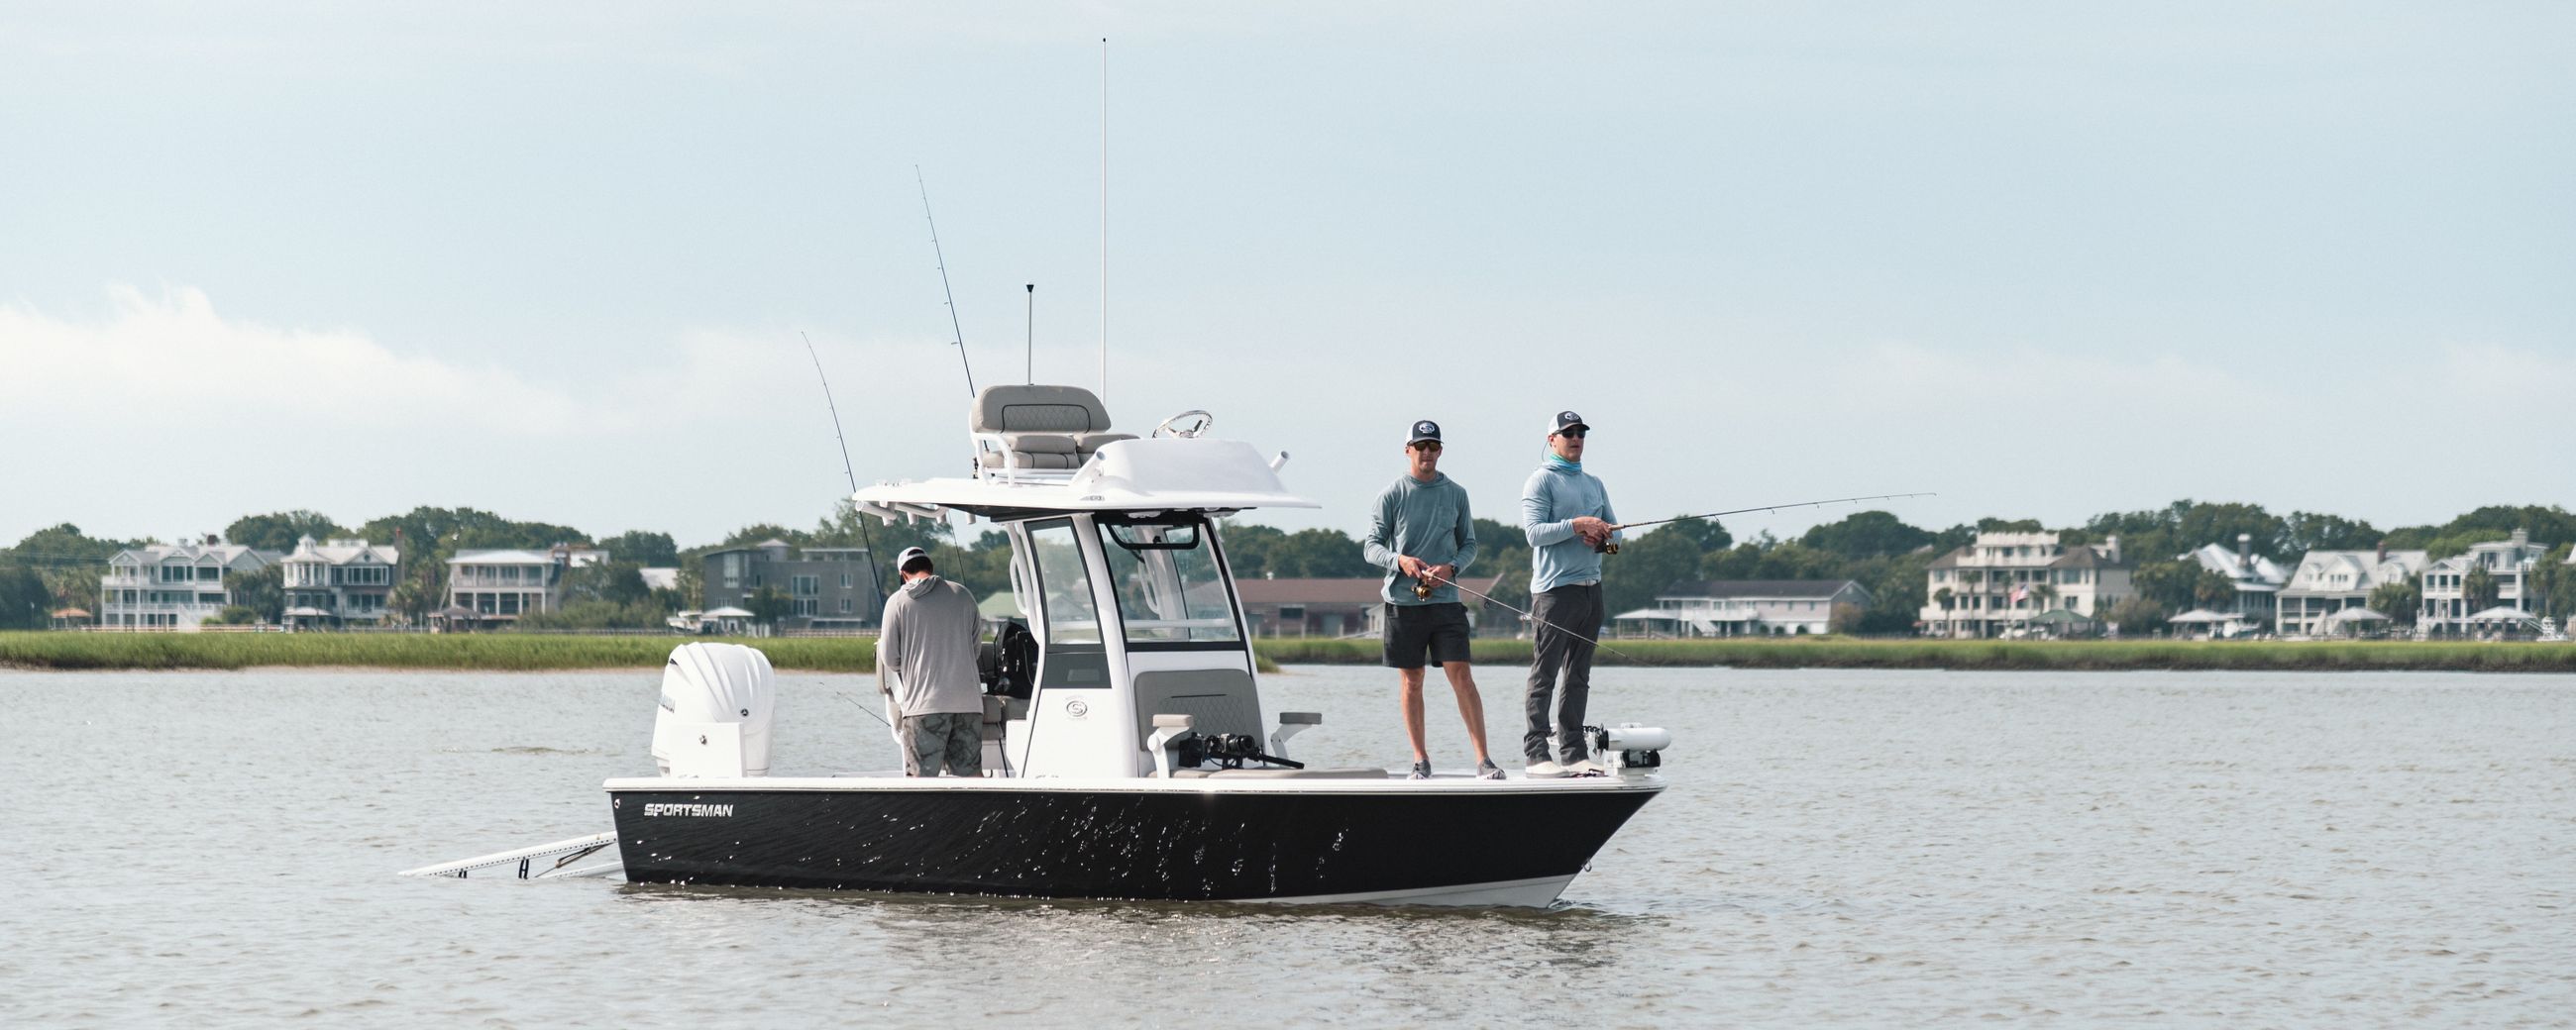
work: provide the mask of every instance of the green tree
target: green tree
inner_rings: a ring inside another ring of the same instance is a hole
[[[1654,598],[1679,583],[1699,579],[1702,555],[1698,540],[1664,527],[1641,533],[1623,544],[1619,554],[1605,560],[1602,592],[1605,618],[1652,605]]]
[[[2501,583],[2483,566],[2474,566],[2462,579],[2463,597],[2469,612],[2473,614],[2496,605],[2500,595]]]
[[[1929,547],[1935,541],[1935,534],[1904,523],[1888,512],[1872,510],[1856,513],[1838,522],[1811,527],[1800,539],[1801,545],[1850,559],[1898,555]]]
[[[2410,577],[2403,580],[2384,582],[2375,587],[2369,596],[2368,607],[2391,618],[2394,623],[2401,625],[2413,625],[2421,605],[2421,590],[2420,577]]]
[[[525,631],[546,631],[624,629],[658,629],[667,627],[664,610],[649,601],[622,603],[592,599],[567,604],[558,611],[523,615],[514,628]]]
[[[2151,598],[2142,595],[2124,598],[2114,604],[2103,617],[2107,623],[2117,627],[2123,637],[2140,637],[2152,635],[2164,629],[2169,610]]]
[[[318,542],[348,535],[348,531],[326,516],[308,509],[268,514],[243,516],[227,527],[224,536],[229,542],[262,550],[292,552],[300,538],[310,536]]]
[[[22,565],[0,565],[0,629],[41,629],[49,624],[52,595],[43,578],[32,568]]]
[[[2530,577],[2531,590],[2539,600],[2543,614],[2558,617],[2563,623],[2576,617],[2576,565],[2569,564],[2571,555],[2576,553],[2576,543],[2561,545],[2542,559]]]
[[[264,623],[281,622],[285,599],[282,583],[282,565],[269,565],[256,570],[228,573],[223,581],[233,605],[248,608]]]
[[[1720,552],[1729,548],[1734,542],[1732,535],[1716,518],[1704,519],[1690,519],[1669,523],[1650,531],[1674,533],[1694,544],[1702,554]]]
[[[222,607],[216,615],[206,620],[213,624],[234,626],[255,624],[258,620],[258,614],[251,608],[236,604]]]
[[[2302,555],[2311,550],[2355,550],[2371,548],[2383,535],[2366,521],[2357,521],[2333,515],[2304,512],[2293,512],[2284,518],[2284,535],[2279,553],[2291,556]]]
[[[631,530],[599,541],[597,547],[608,552],[614,560],[630,562],[642,567],[669,567],[677,564],[679,551],[673,539],[668,533]]]
[[[751,612],[753,621],[760,624],[774,626],[793,611],[790,599],[774,585],[765,584],[746,597],[745,609]]]
[[[2195,562],[2159,561],[2140,562],[2132,573],[2132,582],[2139,596],[2155,602],[2158,607],[2169,613],[2193,607],[2202,569]]]
[[[2193,580],[2191,590],[2192,598],[2198,607],[2214,610],[2230,604],[2236,593],[2235,583],[2227,576],[2214,570],[2202,568]]]
[[[600,564],[576,567],[566,571],[561,584],[563,602],[567,607],[577,602],[603,602],[612,606],[625,606],[645,603],[651,601],[651,592],[641,576],[641,564],[629,561],[614,560]]]

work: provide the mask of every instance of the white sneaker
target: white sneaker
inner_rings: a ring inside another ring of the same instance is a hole
[[[1563,778],[1569,774],[1566,768],[1551,760],[1544,760],[1526,766],[1525,774],[1528,778],[1541,779]]]
[[[1607,775],[1609,771],[1607,767],[1591,759],[1587,758],[1562,767],[1566,775],[1573,776],[1594,776]]]

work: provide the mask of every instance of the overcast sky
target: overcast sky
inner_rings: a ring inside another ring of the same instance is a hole
[[[1099,384],[1101,37],[1110,45],[1110,410],[1123,429],[1205,407],[1222,434],[1293,453],[1285,478],[1326,507],[1256,519],[1357,530],[1413,419],[1439,419],[1479,512],[1508,520],[1553,410],[1578,409],[1597,427],[1589,462],[1628,518],[1862,493],[1940,491],[1887,507],[1920,526],[1998,515],[2060,522],[2192,496],[2414,524],[2490,503],[2576,504],[2576,11],[2565,4],[1281,4],[412,4],[14,3],[0,11],[0,546],[62,520],[115,538],[214,531],[241,514],[309,507],[350,523],[423,505],[467,506],[609,534],[641,527],[699,544],[755,521],[810,526],[846,491],[827,413],[798,332],[810,332],[838,395],[860,481],[956,473],[967,400],[913,176],[927,177],[978,382],[1022,378],[1025,283],[1036,283],[1036,378]],[[1729,521],[1788,536],[1839,511]]]

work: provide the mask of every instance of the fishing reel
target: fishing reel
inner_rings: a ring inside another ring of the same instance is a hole
[[[1417,578],[1413,590],[1416,597],[1421,600],[1429,600],[1433,595],[1436,589],[1427,579]]]
[[[1605,539],[1602,543],[1593,545],[1592,549],[1597,553],[1608,555],[1618,554],[1620,546],[1617,541]]]
[[[1260,742],[1252,735],[1220,733],[1203,735],[1193,734],[1176,741],[1178,764],[1184,767],[1194,767],[1212,762],[1222,769],[1241,769],[1248,760],[1266,765],[1294,769],[1306,768],[1302,763],[1266,754],[1260,750]]]

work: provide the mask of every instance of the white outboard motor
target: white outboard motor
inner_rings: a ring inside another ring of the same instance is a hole
[[[662,775],[707,778],[765,777],[769,768],[770,728],[774,711],[774,674],[765,653],[748,646],[718,643],[686,643],[674,649],[666,666],[650,750]]]

